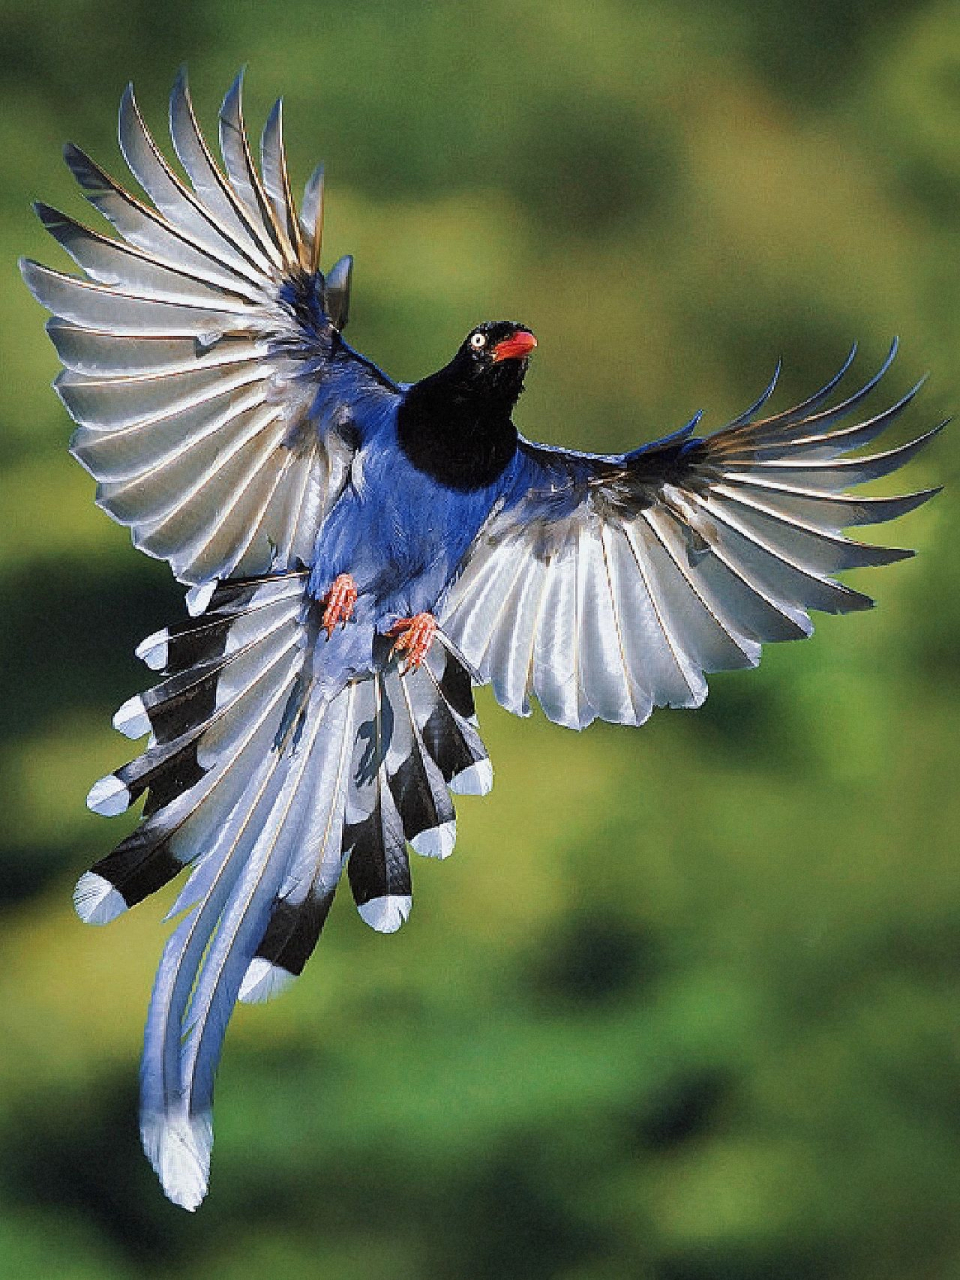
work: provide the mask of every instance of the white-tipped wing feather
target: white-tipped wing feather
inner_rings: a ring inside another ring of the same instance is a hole
[[[839,570],[898,561],[912,552],[848,540],[843,528],[893,519],[924,502],[935,490],[894,497],[857,497],[844,492],[848,487],[888,474],[909,460],[934,433],[874,456],[846,456],[879,435],[908,404],[918,388],[881,413],[850,427],[831,429],[875,387],[894,355],[896,343],[878,374],[851,397],[822,409],[851,361],[823,389],[795,408],[758,422],[755,415],[773,392],[775,379],[753,407],[720,432],[701,441],[690,437],[694,424],[657,445],[615,458],[576,454],[522,442],[516,487],[481,532],[439,608],[442,628],[508,710],[528,715],[533,694],[550,720],[580,729],[596,718],[639,725],[657,705],[698,706],[707,694],[705,673],[757,664],[762,642],[803,637],[812,631],[809,610],[841,612],[869,607],[871,600],[834,579]]]
[[[66,368],[56,387],[78,427],[71,450],[98,481],[97,500],[117,521],[130,527],[136,546],[169,562],[180,579],[189,583],[286,569],[309,559],[322,517],[342,488],[352,448],[330,420],[320,420],[312,413],[323,366],[346,316],[349,269],[339,265],[325,313],[324,281],[317,273],[323,205],[316,182],[309,185],[303,218],[296,212],[286,168],[279,103],[270,116],[262,138],[262,179],[254,165],[243,122],[239,77],[227,95],[219,117],[224,173],[200,133],[183,76],[170,97],[170,134],[189,183],[179,177],[153,142],[128,88],[121,105],[119,134],[124,158],[152,205],[127,192],[73,145],[66,149],[66,160],[91,204],[113,225],[121,240],[102,235],[45,205],[36,206],[43,224],[85,273],[79,278],[26,261],[21,268],[34,296],[53,313],[49,331]]]

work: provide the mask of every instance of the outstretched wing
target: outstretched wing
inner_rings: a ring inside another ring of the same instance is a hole
[[[905,464],[940,428],[885,453],[847,456],[880,435],[911,401],[920,384],[888,409],[852,426],[833,428],[857,409],[888,368],[896,350],[896,342],[879,372],[850,397],[824,409],[855,354],[823,388],[793,409],[757,421],[776,384],[776,375],[756,404],[720,431],[702,440],[691,435],[697,419],[673,436],[617,458],[580,454],[522,442],[515,484],[471,547],[459,575],[439,605],[440,625],[506,709],[526,715],[532,692],[551,721],[579,729],[596,719],[641,724],[657,705],[698,706],[707,695],[705,673],[758,664],[761,642],[805,637],[812,631],[809,610],[839,613],[871,607],[870,598],[834,580],[837,571],[897,561],[914,553],[847,539],[844,528],[890,520],[926,502],[936,489],[887,498],[849,495],[847,488],[886,475]]]
[[[54,314],[47,328],[65,367],[56,388],[78,425],[71,451],[98,481],[97,503],[131,529],[135,545],[169,562],[177,576],[188,584],[289,568],[310,558],[319,522],[341,489],[353,446],[338,430],[338,406],[371,384],[380,394],[396,395],[395,388],[339,341],[348,308],[350,258],[342,259],[325,278],[318,272],[322,227],[322,169],[308,182],[299,216],[291,194],[282,136],[281,103],[275,105],[262,134],[260,173],[253,162],[243,119],[239,76],[224,100],[220,115],[221,169],[200,133],[182,73],[170,97],[170,133],[187,181],[182,180],[154,144],[128,87],[120,104],[119,135],[122,154],[149,203],[122,188],[79,149],[69,144],[64,157],[90,203],[113,225],[121,239],[101,235],[42,203],[35,206],[43,223],[85,273],[79,278],[25,260],[22,274],[35,297]],[[325,413],[317,409],[318,386],[335,374],[339,379],[339,403]]]

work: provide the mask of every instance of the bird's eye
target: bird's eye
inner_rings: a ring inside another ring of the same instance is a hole
[[[474,333],[470,339],[470,344],[473,349],[478,351],[483,349],[486,345],[487,340],[484,334],[480,332]]]

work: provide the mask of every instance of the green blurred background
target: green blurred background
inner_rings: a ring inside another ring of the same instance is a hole
[[[306,4],[133,0],[0,2],[0,315],[3,377],[0,381],[0,910],[0,1275],[18,1280],[151,1277],[640,1280],[915,1280],[960,1276],[960,949],[957,484],[890,534],[923,552],[913,564],[858,575],[881,607],[854,619],[821,619],[814,642],[770,649],[759,672],[719,676],[701,712],[660,712],[642,732],[596,726],[581,737],[481,705],[498,781],[489,800],[462,802],[459,849],[446,866],[417,863],[417,908],[396,938],[367,931],[343,894],[307,974],[281,1002],[235,1015],[220,1076],[211,1196],[195,1218],[166,1204],[139,1150],[134,1109],[140,1030],[165,927],[154,899],[104,932],[80,927],[69,905],[72,881],[123,832],[84,811],[86,787],[126,757],[109,714],[148,679],[131,652],[142,636],[180,615],[181,591],[93,506],[91,482],[65,452],[70,426],[48,385],[56,370],[39,311],[15,275],[19,252],[64,265],[27,210],[38,195],[88,219],[58,156],[68,137],[121,174],[113,133],[116,102],[129,77],[160,137],[169,83],[184,59],[206,125],[238,65],[248,63],[247,114],[258,125],[275,94],[285,94],[290,158],[301,180],[319,157],[328,162],[328,256],[357,255],[350,339],[399,378],[414,379],[438,366],[476,320],[509,315],[531,324],[541,342],[518,418],[530,437],[616,451],[674,428],[703,406],[713,429],[753,399],[783,354],[781,406],[820,385],[858,337],[864,377],[899,332],[904,350],[886,384],[889,401],[928,368],[935,374],[898,438],[960,406],[960,7],[944,0],[725,0]],[[960,437],[954,429],[910,472],[909,486],[957,479]]]

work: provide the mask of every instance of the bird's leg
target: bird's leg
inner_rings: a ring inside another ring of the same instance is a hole
[[[324,607],[321,625],[326,632],[329,639],[337,625],[345,626],[352,616],[358,593],[354,578],[349,573],[343,573],[336,578],[328,591],[322,598],[321,603]]]
[[[406,674],[409,670],[419,668],[428,653],[439,624],[431,613],[420,612],[412,617],[398,619],[385,633],[389,636],[396,637],[391,651],[391,658],[396,654],[403,654],[407,657],[401,674]]]

